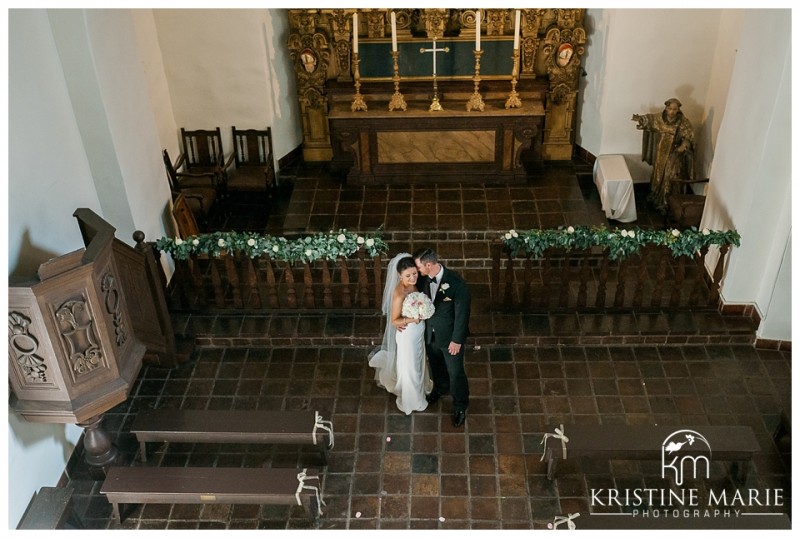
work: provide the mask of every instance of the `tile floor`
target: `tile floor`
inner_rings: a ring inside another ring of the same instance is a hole
[[[128,461],[135,461],[138,445],[128,430],[137,410],[149,408],[316,410],[334,421],[335,441],[322,489],[327,505],[317,527],[326,529],[507,528],[541,528],[560,514],[588,511],[590,487],[662,484],[657,466],[644,462],[564,462],[555,481],[548,481],[540,457],[542,435],[560,423],[569,424],[739,424],[752,426],[762,450],[753,461],[746,486],[790,489],[790,473],[771,436],[780,414],[790,400],[790,354],[734,345],[690,346],[639,346],[497,346],[469,350],[466,361],[472,394],[466,426],[457,430],[449,423],[450,400],[444,399],[425,411],[407,417],[396,409],[393,398],[376,386],[365,360],[369,347],[201,348],[190,361],[175,369],[144,367],[131,398],[107,414],[105,424]],[[126,511],[122,529],[292,529],[312,526],[299,508],[238,505],[137,505]],[[319,465],[318,454],[308,450],[250,445],[152,444],[147,465],[175,466],[286,467]],[[79,516],[87,528],[118,528],[110,518],[111,508],[82,463],[69,470]],[[715,462],[712,483],[731,486],[725,467]]]
[[[189,361],[174,369],[144,366],[129,400],[107,413],[104,424],[129,464],[142,465],[135,457],[139,446],[128,430],[137,411],[148,408],[233,409],[316,409],[335,423],[335,445],[323,479],[324,515],[316,525],[308,522],[299,508],[238,505],[137,505],[126,511],[121,529],[521,529],[543,528],[558,515],[589,510],[591,487],[661,486],[660,470],[647,462],[564,462],[555,481],[547,481],[541,457],[541,438],[557,424],[643,424],[740,424],[752,427],[762,450],[753,460],[746,487],[785,488],[789,512],[791,471],[786,445],[772,440],[781,412],[791,410],[791,351],[754,349],[752,323],[706,311],[679,316],[632,312],[619,314],[478,315],[466,360],[472,396],[465,428],[451,427],[447,398],[425,411],[406,417],[396,409],[393,398],[375,385],[365,359],[381,326],[380,317],[351,314],[252,315],[174,314],[175,331],[200,343]],[[322,167],[300,167],[283,185],[270,208],[242,207],[220,222],[221,229],[249,229],[284,234],[344,227],[368,231],[382,225],[395,241],[442,241],[465,230],[488,233],[510,228],[605,223],[587,165],[575,162],[573,167],[551,167],[524,186],[481,188],[456,186],[380,188],[348,187],[328,177]],[[319,464],[315,452],[276,445],[152,444],[147,466],[292,467]],[[76,489],[75,510],[87,529],[119,528],[111,519],[111,508],[83,462],[79,448],[66,470],[67,483]],[[637,190],[638,226],[661,226],[661,217],[649,210]],[[715,462],[711,484],[732,488],[725,466]]]

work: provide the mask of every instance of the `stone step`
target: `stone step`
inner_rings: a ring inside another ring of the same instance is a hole
[[[753,321],[742,316],[724,315],[717,312],[704,312],[653,313],[573,313],[541,314],[473,313],[470,324],[471,334],[468,347],[517,345],[524,346],[594,345],[603,346],[638,345],[673,345],[754,344],[756,327]],[[385,322],[380,314],[318,311],[263,314],[173,314],[173,328],[179,336],[194,340],[196,345],[206,347],[248,347],[347,346],[368,347],[380,344]]]

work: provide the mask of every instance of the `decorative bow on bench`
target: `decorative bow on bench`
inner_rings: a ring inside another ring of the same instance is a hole
[[[560,439],[562,448],[563,459],[567,459],[567,452],[566,443],[569,442],[569,438],[565,434],[565,429],[562,423],[559,428],[555,428],[555,433],[545,433],[541,442],[539,443],[544,445],[543,449],[543,453],[539,461],[543,461],[546,455],[546,451],[547,447],[546,440],[551,437],[555,439]]]
[[[548,524],[548,529],[556,530],[559,525],[566,522],[568,530],[575,530],[576,526],[573,520],[574,519],[580,516],[580,513],[575,513],[573,514],[569,514],[566,516],[555,516],[553,523]]]
[[[318,484],[320,482],[320,478],[318,475],[314,476],[308,476],[306,467],[301,472],[297,474],[298,484],[295,496],[298,506],[302,506],[303,504],[301,498],[301,491],[305,489],[314,491],[317,501],[317,509],[319,517],[323,515],[322,508],[325,505],[319,486],[315,486],[306,484],[306,480],[317,480]]]

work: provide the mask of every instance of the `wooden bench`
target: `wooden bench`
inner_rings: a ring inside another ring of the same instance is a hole
[[[711,460],[734,461],[732,468],[733,476],[741,482],[745,481],[750,461],[755,453],[760,451],[759,445],[751,428],[747,426],[712,426],[636,425],[632,426],[615,424],[601,425],[567,424],[564,434],[568,440],[566,444],[566,456],[570,458],[580,458],[587,457],[611,460],[652,460],[661,461],[662,453],[662,444],[677,430],[690,430],[701,434],[707,441],[711,449]],[[555,475],[558,460],[565,459],[561,439],[550,434],[545,434],[543,456],[547,461],[547,476],[551,481]],[[708,447],[703,443],[698,441],[691,445],[687,442],[682,444],[679,455],[699,456],[708,453]]]
[[[113,506],[112,514],[117,524],[121,524],[120,504],[229,504],[296,505],[303,506],[311,520],[315,520],[322,514],[321,507],[324,503],[320,494],[320,480],[318,471],[309,469],[243,468],[211,467],[206,468],[192,467],[129,467],[118,466],[110,468],[100,490]]]
[[[34,496],[18,524],[17,529],[37,529],[42,530],[51,529],[81,529],[82,525],[73,512],[73,502],[72,497],[75,490],[71,487],[42,487]]]
[[[733,515],[733,509],[728,517],[721,515],[702,516],[704,510],[699,508],[701,516],[679,517],[674,517],[673,510],[668,510],[669,516],[654,517],[652,511],[645,517],[641,512],[637,515],[616,513],[610,514],[598,514],[582,513],[576,516],[571,513],[574,530],[647,530],[668,529],[672,530],[683,529],[711,530],[715,529],[748,530],[767,529],[771,530],[786,529],[791,529],[791,522],[787,514],[779,513],[750,513],[737,516]],[[556,530],[568,530],[567,515],[557,517],[547,526]],[[695,509],[688,509],[691,515]]]
[[[146,442],[242,443],[317,445],[321,453],[323,465],[327,464],[327,452],[333,445],[333,431],[331,422],[322,420],[321,416],[315,411],[199,410],[176,410],[165,409],[144,411],[137,414],[131,428],[140,444],[141,460],[146,462]]]

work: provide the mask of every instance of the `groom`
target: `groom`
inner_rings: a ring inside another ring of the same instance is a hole
[[[419,272],[422,276],[417,283],[418,289],[430,297],[435,307],[435,311],[432,317],[426,321],[425,332],[426,351],[434,384],[433,390],[427,397],[427,401],[432,404],[449,391],[453,397],[453,409],[452,422],[455,427],[464,425],[469,399],[469,388],[464,366],[465,343],[469,332],[468,325],[470,313],[470,292],[466,283],[458,274],[442,265],[435,251],[429,248],[417,250],[413,256]]]

